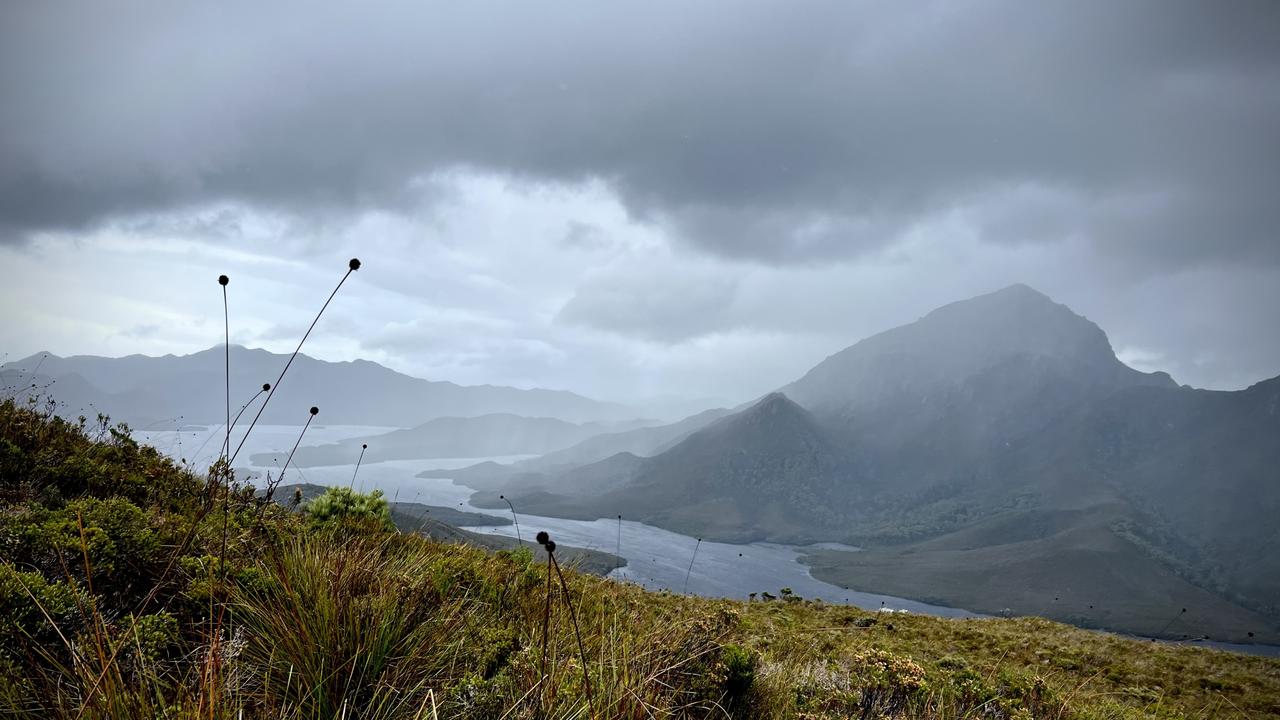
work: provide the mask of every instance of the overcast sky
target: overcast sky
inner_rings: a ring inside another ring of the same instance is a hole
[[[430,3],[2,3],[0,10],[0,350],[10,360],[38,351],[102,354],[192,352],[222,340],[217,274],[229,274],[233,342],[288,351],[353,255],[363,261],[307,347],[325,359],[367,358],[430,379],[562,388],[624,402],[662,396],[741,401],[790,381],[831,352],[951,301],[1024,281],[1100,324],[1126,362],[1204,388],[1238,388],[1280,373],[1280,5],[1263,2],[736,2]]]

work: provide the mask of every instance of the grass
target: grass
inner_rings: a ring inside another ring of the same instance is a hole
[[[246,487],[194,475],[104,421],[70,423],[9,401],[0,410],[0,716],[26,718],[600,718],[1234,718],[1280,717],[1280,660],[1125,639],[1037,619],[952,620],[798,601],[746,603],[660,593],[567,570],[552,590],[572,600],[580,641],[563,606],[550,617],[544,675],[542,636],[548,588],[547,568],[527,549],[494,552],[387,530],[385,524],[355,516],[324,524],[266,502]]]

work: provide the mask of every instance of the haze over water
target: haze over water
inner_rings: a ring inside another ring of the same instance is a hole
[[[520,532],[531,542],[536,531],[547,530],[559,543],[614,553],[616,549],[629,562],[610,576],[652,588],[683,592],[688,573],[687,592],[697,595],[746,599],[749,593],[768,592],[776,596],[784,586],[803,598],[858,605],[873,610],[881,607],[951,617],[977,617],[971,612],[891,596],[853,591],[814,579],[800,560],[804,547],[770,543],[737,544],[702,542],[693,556],[697,539],[634,521],[622,520],[619,547],[617,519],[587,521],[519,514]],[[435,505],[509,518],[509,514],[470,505],[471,489],[446,479],[414,477],[418,472],[430,468],[462,467],[482,461],[513,462],[525,456],[390,461],[362,465],[354,481],[357,490],[381,490],[388,500]],[[134,432],[136,437],[179,459],[182,449],[202,449],[192,453],[197,469],[212,460],[218,451],[220,428],[200,430]],[[242,460],[256,453],[287,453],[296,441],[300,426],[257,426],[239,456]],[[338,486],[351,484],[355,464],[288,469],[282,489],[298,483]],[[392,428],[335,425],[309,427],[302,444],[314,445],[385,432]],[[496,525],[465,528],[476,532],[517,537],[515,525]],[[278,466],[258,466],[237,460],[236,467],[263,474],[280,472]]]

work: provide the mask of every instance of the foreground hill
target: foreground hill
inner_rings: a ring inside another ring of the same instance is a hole
[[[1024,285],[936,309],[915,323],[868,338],[828,358],[778,393],[705,427],[664,452],[643,459],[625,455],[541,474],[519,474],[476,486],[482,503],[503,492],[528,512],[593,519],[620,514],[694,536],[730,541],[841,542],[869,548],[864,553],[815,553],[814,575],[837,584],[989,612],[1012,610],[1131,632],[1186,632],[1164,628],[1170,610],[1199,608],[1195,627],[1225,639],[1280,638],[1280,564],[1274,551],[1280,505],[1280,378],[1235,393],[1179,387],[1164,373],[1140,373],[1119,362],[1101,328]]]
[[[443,542],[464,544],[491,551],[514,551],[524,547],[536,547],[533,538],[522,540],[501,535],[490,535],[469,531],[466,527],[511,525],[513,521],[508,517],[463,511],[453,508],[413,502],[391,502],[388,506],[391,520],[400,532],[417,534]],[[614,554],[596,550],[562,545],[557,550],[557,555],[562,563],[579,571],[603,576],[628,563]],[[322,495],[330,488],[308,483],[285,486],[288,491],[276,502],[292,502],[285,499],[295,496],[304,503]]]
[[[436,417],[470,417],[493,413],[555,418],[574,423],[631,419],[636,414],[621,405],[600,402],[566,391],[490,386],[462,386],[449,382],[435,382],[405,375],[370,361],[327,362],[299,354],[262,420],[274,424],[302,424],[308,407],[321,406],[324,423],[411,427]],[[35,385],[61,404],[67,416],[106,414],[140,428],[196,423],[211,425],[225,422],[224,349],[218,346],[189,355],[154,357],[135,355],[118,358],[91,356],[60,357],[45,352],[2,365],[5,384],[21,390]],[[233,413],[265,383],[274,383],[289,356],[234,345],[230,361]]]
[[[296,513],[263,501],[251,490],[194,475],[108,427],[79,428],[5,403],[0,410],[0,714],[25,718],[424,718],[819,718],[886,717],[914,720],[972,717],[1089,719],[1280,717],[1280,661],[1189,646],[1158,644],[1089,632],[1033,618],[950,620],[815,604],[800,600],[747,603],[675,596],[576,573],[548,577],[545,552],[496,552],[389,531],[372,516]]]

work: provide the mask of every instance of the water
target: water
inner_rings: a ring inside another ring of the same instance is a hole
[[[621,524],[620,554],[629,563],[609,576],[655,589],[686,591],[696,595],[747,599],[749,592],[778,594],[784,586],[803,598],[850,604],[877,610],[882,608],[952,617],[976,617],[971,612],[891,596],[851,591],[813,578],[799,559],[807,548],[770,543],[737,544],[702,542],[694,558],[696,539],[638,522],[624,520]],[[507,518],[510,512],[471,506],[471,489],[446,479],[413,477],[424,469],[463,467],[482,461],[513,462],[530,456],[410,460],[361,464],[353,485],[361,491],[380,489],[392,501],[423,503]],[[613,553],[619,549],[618,520],[583,521],[521,514],[519,518],[521,533],[527,538],[544,529],[559,543]],[[220,428],[137,432],[133,436],[178,458],[187,457],[197,469],[216,459],[221,443]],[[234,464],[237,469],[279,475],[278,465],[256,466],[248,460],[257,453],[287,453],[296,441],[301,427],[258,425]],[[288,469],[281,488],[298,483],[337,486],[351,484],[355,465],[351,465]],[[395,428],[329,425],[308,428],[303,445],[318,444],[388,431]],[[514,525],[467,527],[475,532],[516,537]],[[825,543],[815,547],[856,550],[847,546]]]
[[[205,469],[220,456],[225,431],[221,426],[204,428],[186,428],[179,430],[134,430],[131,435],[137,440],[153,446],[175,459],[184,460],[194,469]],[[266,452],[288,453],[298,439],[302,426],[256,425],[252,435],[240,451],[234,466],[238,468],[251,467],[248,460],[252,454]],[[333,443],[347,438],[386,433],[400,428],[393,427],[315,424],[308,428],[301,445]],[[233,431],[231,442],[233,452],[241,441],[246,422]],[[279,471],[278,467],[252,469]],[[290,482],[300,482],[296,477]],[[356,457],[352,456],[353,468]]]
[[[652,589],[664,589],[712,597],[748,598],[749,593],[768,592],[778,597],[781,588],[788,587],[799,597],[837,603],[846,603],[872,609],[884,608],[951,617],[977,617],[966,610],[931,605],[896,597],[847,590],[812,578],[807,567],[798,561],[805,548],[771,543],[730,544],[704,541],[699,545],[694,538],[626,519],[621,522],[620,554],[629,564],[610,573],[610,577],[630,581]],[[613,553],[618,549],[619,522],[616,518],[587,521],[523,515],[519,517],[525,536],[546,529],[557,542]],[[478,532],[515,536],[515,529],[509,526],[467,528]]]

